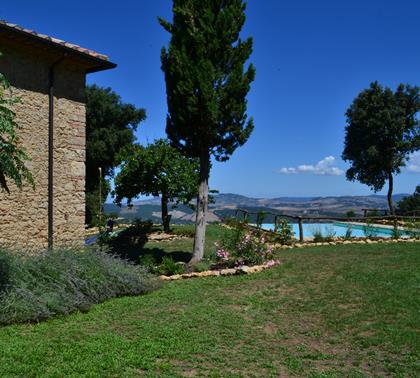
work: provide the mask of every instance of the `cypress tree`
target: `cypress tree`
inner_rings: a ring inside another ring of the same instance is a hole
[[[161,61],[166,83],[168,110],[166,132],[172,144],[190,158],[198,158],[200,162],[200,181],[197,202],[196,230],[193,255],[191,263],[195,263],[203,258],[208,201],[208,183],[212,156],[218,161],[227,161],[236,149],[247,141],[254,127],[252,118],[248,118],[246,97],[250,89],[250,85],[255,77],[255,69],[252,64],[244,67],[252,52],[252,37],[242,41],[240,34],[246,18],[245,13],[246,3],[241,0],[173,0],[173,23],[160,19],[160,24],[172,35],[168,49],[162,48]]]

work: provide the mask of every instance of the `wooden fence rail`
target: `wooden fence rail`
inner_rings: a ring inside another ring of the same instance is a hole
[[[274,232],[278,232],[279,219],[286,218],[291,219],[297,221],[299,228],[299,238],[300,242],[303,242],[303,222],[307,220],[325,221],[330,220],[330,221],[347,222],[361,222],[365,223],[368,219],[370,221],[381,220],[389,220],[393,221],[394,226],[397,227],[398,221],[409,218],[415,220],[420,220],[420,216],[413,216],[391,215],[384,216],[350,217],[341,217],[327,216],[322,217],[300,216],[284,214],[277,214],[270,212],[263,212],[264,216],[269,215],[274,216]],[[235,212],[235,219],[242,213],[242,219],[246,221],[250,215],[257,215],[257,224],[261,219],[261,212],[258,213],[238,208]]]

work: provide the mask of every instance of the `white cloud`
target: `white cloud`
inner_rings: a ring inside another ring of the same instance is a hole
[[[332,156],[328,156],[323,159],[314,165],[308,165],[306,164],[295,167],[286,167],[279,169],[278,173],[286,174],[290,174],[309,173],[317,175],[334,176],[342,175],[345,172],[336,166],[336,158]]]
[[[279,171],[279,173],[286,174],[296,174],[298,173],[296,169],[297,168],[281,168]]]
[[[420,173],[420,151],[419,151],[412,153],[411,156],[410,155],[407,165],[407,170],[410,172]]]

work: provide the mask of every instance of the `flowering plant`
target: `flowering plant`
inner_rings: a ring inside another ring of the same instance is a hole
[[[216,260],[220,263],[237,266],[261,264],[266,261],[272,259],[273,255],[273,247],[267,244],[265,237],[262,233],[258,233],[254,231],[249,231],[241,230],[241,232],[236,233],[233,237],[222,240],[221,244],[215,242],[216,250]]]
[[[216,250],[216,256],[218,260],[227,261],[229,260],[230,256],[230,255],[229,251],[225,250],[224,248],[219,245],[219,243],[215,242]]]

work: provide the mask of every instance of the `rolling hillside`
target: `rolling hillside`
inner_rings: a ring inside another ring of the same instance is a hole
[[[219,194],[215,196],[215,203],[209,205],[209,221],[214,222],[226,217],[234,216],[236,208],[246,209],[251,212],[265,211],[279,214],[321,216],[343,216],[347,211],[352,210],[357,214],[362,214],[362,208],[368,208],[387,209],[387,203],[386,196],[379,195],[359,196],[317,197],[282,197],[270,199],[258,198],[252,198],[236,194]],[[137,218],[145,220],[149,219],[157,223],[161,221],[160,202],[159,198],[134,202],[132,207],[124,206],[120,208],[113,204],[105,204],[105,213],[117,213],[120,218],[130,221]],[[171,211],[172,217],[172,223],[179,224],[190,223],[194,221],[194,211],[189,207],[184,205],[180,205]],[[393,197],[396,203],[408,194],[398,194]],[[270,217],[266,219],[270,223]]]

